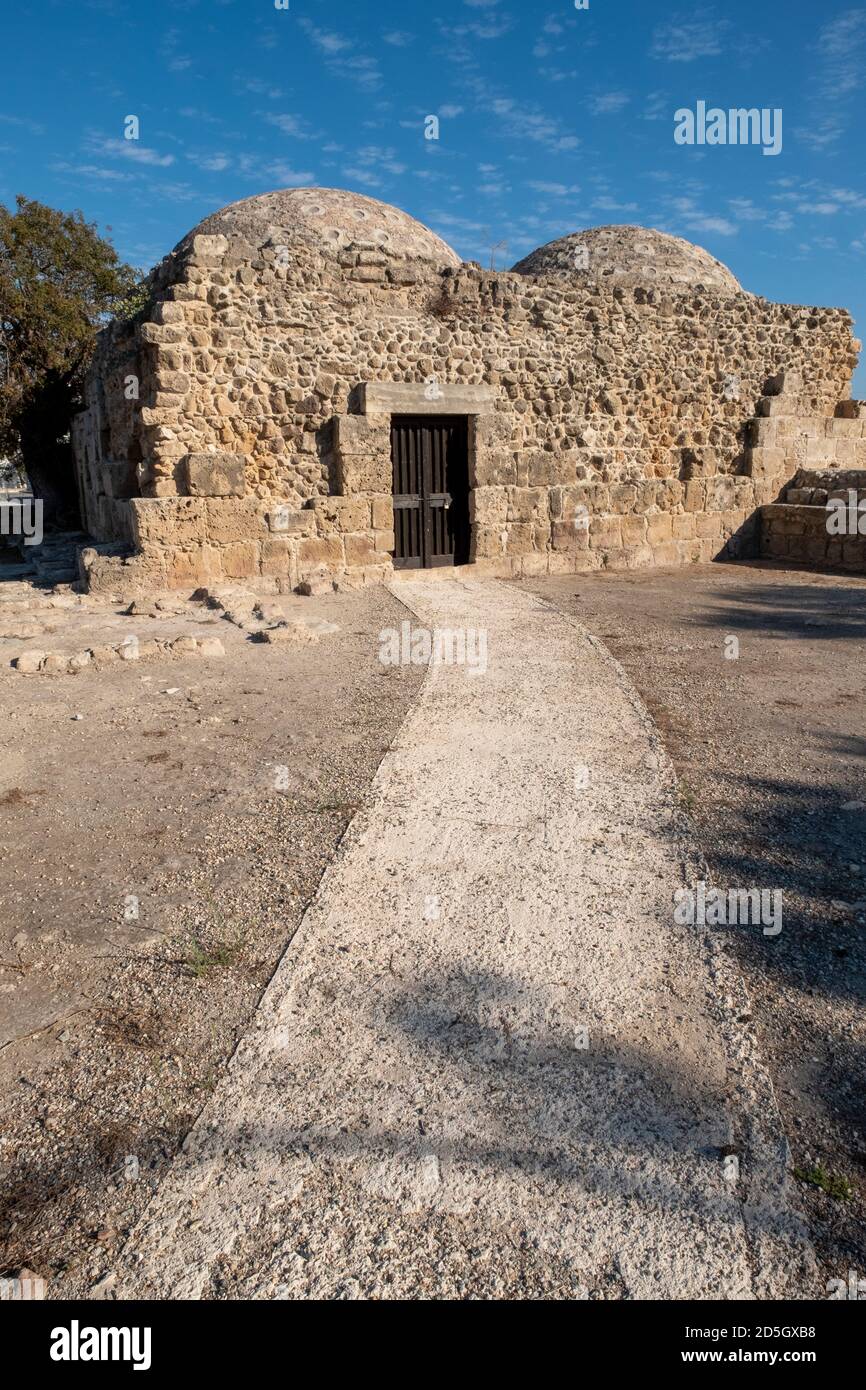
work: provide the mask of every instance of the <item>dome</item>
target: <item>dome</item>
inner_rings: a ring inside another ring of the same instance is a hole
[[[537,275],[570,273],[583,280],[605,284],[684,291],[704,288],[720,293],[743,293],[742,288],[729,269],[703,249],[681,238],[646,227],[613,225],[589,229],[557,239],[537,249],[514,266],[515,273]]]
[[[397,208],[364,195],[344,190],[313,187],[285,189],[258,195],[230,204],[206,218],[186,237],[181,245],[197,234],[237,237],[260,245],[282,234],[337,252],[350,246],[378,248],[399,257],[419,259],[441,265],[458,266],[461,260],[446,243],[422,224]]]

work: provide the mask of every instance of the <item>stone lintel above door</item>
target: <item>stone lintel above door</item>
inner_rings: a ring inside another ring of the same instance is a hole
[[[367,415],[398,414],[415,414],[473,415],[488,414],[494,410],[497,393],[493,387],[486,385],[447,384],[431,381],[426,383],[402,383],[376,382],[362,383],[358,389],[357,398],[361,413]]]

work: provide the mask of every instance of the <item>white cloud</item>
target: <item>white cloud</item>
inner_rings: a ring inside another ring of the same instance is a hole
[[[723,38],[730,27],[728,20],[716,18],[712,13],[705,10],[688,15],[679,15],[654,30],[650,56],[672,62],[692,62],[702,58],[716,56],[722,51]]]
[[[114,139],[106,139],[99,141],[89,141],[89,147],[95,151],[124,158],[146,165],[165,167],[171,166],[175,162],[175,158],[172,154],[161,155],[155,150],[140,144],[137,140]]]
[[[577,185],[569,185],[555,182],[539,181],[528,181],[528,187],[541,194],[558,197],[562,197],[579,193],[581,188]]]
[[[589,98],[587,104],[592,114],[597,115],[615,113],[620,111],[629,103],[630,99],[628,95],[621,91],[614,91]]]

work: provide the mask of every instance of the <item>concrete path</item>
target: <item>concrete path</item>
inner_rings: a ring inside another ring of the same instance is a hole
[[[747,1002],[717,943],[672,922],[672,892],[701,873],[685,860],[674,777],[650,720],[618,664],[579,625],[512,584],[430,579],[395,584],[413,626],[485,632],[487,670],[435,664],[269,987],[247,1038],[125,1249],[115,1290],[119,1297],[475,1297],[732,1298],[810,1296],[813,1257],[785,1202],[785,1151],[772,1090],[741,1022]]]

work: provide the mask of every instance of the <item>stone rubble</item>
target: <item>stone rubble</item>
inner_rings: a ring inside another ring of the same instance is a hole
[[[143,641],[132,641],[128,638],[119,643],[98,645],[70,655],[60,651],[28,650],[12,660],[12,665],[21,674],[77,675],[86,670],[93,669],[99,672],[119,662],[145,661],[155,658],[197,657],[207,659],[221,658],[226,655],[223,643],[218,638],[211,636],[200,637],[183,636],[172,639],[155,639]]]

